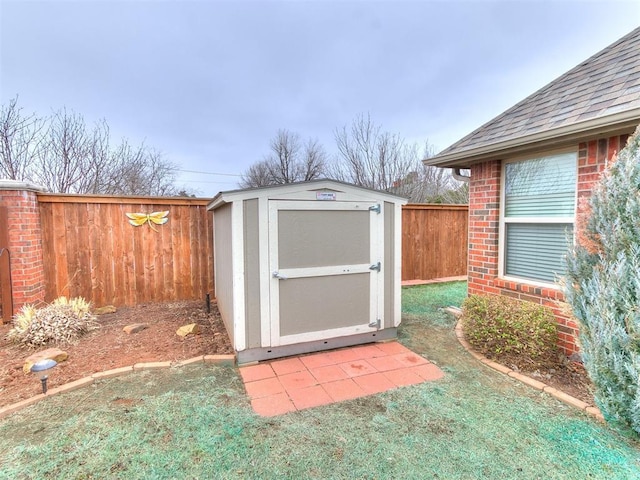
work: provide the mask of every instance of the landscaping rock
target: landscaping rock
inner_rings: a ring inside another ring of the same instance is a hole
[[[138,323],[134,324],[128,325],[123,328],[123,331],[128,334],[132,334],[137,333],[146,329],[148,326],[147,324]]]
[[[198,324],[192,323],[194,324],[190,324],[182,326],[176,331],[177,335],[182,336],[180,337],[185,337],[190,334],[199,334],[200,332],[200,328]]]
[[[94,315],[101,315],[105,314],[116,313],[117,310],[115,306],[111,305],[107,305],[109,306],[105,306],[94,309],[93,312]]]
[[[25,361],[23,368],[23,373],[29,373],[32,366],[36,363],[40,361],[49,359],[55,361],[59,363],[66,360],[68,357],[68,353],[57,348],[50,348],[39,352],[35,353],[29,356]]]

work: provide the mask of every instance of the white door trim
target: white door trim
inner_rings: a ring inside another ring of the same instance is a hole
[[[269,200],[268,205],[268,225],[269,237],[268,246],[269,256],[270,316],[270,346],[278,346],[375,331],[379,329],[375,323],[381,318],[381,329],[384,310],[384,274],[371,269],[371,266],[384,261],[384,202],[305,201],[285,200]],[[349,265],[278,269],[279,262],[278,241],[278,210],[313,210],[322,211],[357,210],[370,212],[370,263]],[[282,336],[280,332],[280,312],[279,283],[287,278],[298,278],[352,274],[370,273],[369,306],[368,324]],[[379,212],[371,209],[379,204]],[[267,336],[263,331],[263,347]],[[276,279],[275,272],[280,277]]]
[[[260,317],[261,347],[269,347],[271,340],[270,306],[271,302],[270,291],[270,281],[271,275],[269,271],[269,209],[268,200],[265,196],[258,199],[258,208],[259,262],[260,280],[259,284],[260,300]]]
[[[233,302],[233,324],[234,346],[237,351],[241,351],[246,349],[246,326],[245,303],[245,267],[244,248],[237,248],[244,245],[244,206],[242,202],[232,203],[231,211],[232,253],[232,269],[233,273],[232,280]]]

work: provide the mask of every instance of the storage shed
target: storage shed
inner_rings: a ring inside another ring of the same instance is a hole
[[[214,212],[214,269],[217,304],[240,363],[273,358],[395,338],[401,315],[401,207],[407,200],[397,196],[332,180],[316,180],[305,182],[251,189],[220,192],[207,207]]]

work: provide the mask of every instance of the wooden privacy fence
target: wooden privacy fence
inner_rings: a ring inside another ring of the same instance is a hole
[[[112,304],[117,306],[190,299],[204,299],[207,293],[214,293],[213,277],[213,213],[206,210],[209,199],[150,197],[117,197],[45,194],[32,186],[0,181],[0,322],[5,321],[23,305],[49,302],[62,295],[70,297],[82,296],[99,306]],[[466,275],[468,206],[464,205],[405,205],[402,211],[402,280],[413,280]],[[140,226],[130,225],[127,213],[149,214],[168,210],[168,221],[160,226],[147,222]]]
[[[402,227],[402,280],[426,280],[445,277],[462,276],[467,274],[468,205],[428,204],[409,204],[403,206]]]
[[[45,301],[49,302],[61,295],[74,297],[79,296],[89,299],[96,305],[126,305],[182,299],[205,298],[206,293],[213,292],[212,214],[205,209],[209,200],[178,198],[124,198],[66,195],[39,195],[38,200],[41,215],[45,285]],[[140,226],[132,226],[125,213],[149,213],[158,211],[169,211],[167,224],[157,225],[149,221]]]
[[[98,305],[132,305],[154,301],[200,298],[213,291],[213,214],[206,211],[207,199],[125,198],[39,194],[38,199],[41,215],[46,288],[45,301],[51,301],[60,295],[85,297]],[[402,280],[428,279],[467,275],[467,247],[468,205],[410,204],[403,206]],[[129,224],[125,213],[146,213],[169,210],[168,223],[157,226],[149,223],[136,227]]]

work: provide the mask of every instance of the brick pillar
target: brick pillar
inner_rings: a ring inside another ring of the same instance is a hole
[[[10,256],[11,281],[13,301],[13,313],[17,312],[24,304],[30,304],[39,305],[44,303],[45,293],[45,278],[44,274],[42,234],[39,205],[36,193],[44,189],[32,184],[13,180],[0,180],[0,205],[6,208],[7,215],[8,245],[0,246],[8,249]]]
[[[500,187],[501,166],[499,161],[492,161],[473,166],[471,170],[469,210],[469,249],[468,272],[468,294],[498,294],[499,290],[494,285],[494,281],[498,275],[498,245],[499,223]]]

